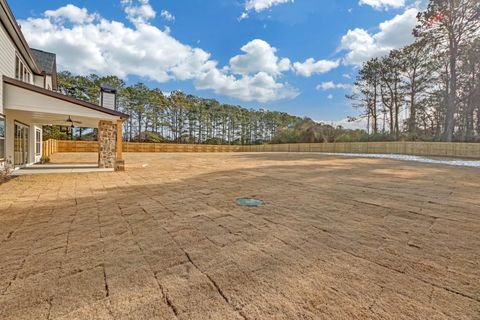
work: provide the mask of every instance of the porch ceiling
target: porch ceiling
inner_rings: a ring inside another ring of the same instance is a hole
[[[6,113],[14,112],[20,114],[24,120],[33,123],[48,125],[48,124],[59,125],[71,125],[65,121],[70,115],[73,120],[83,122],[75,126],[82,127],[97,127],[99,121],[103,120],[108,121],[114,121],[128,117],[121,113],[56,93],[28,84],[23,83],[16,80],[4,77],[4,107]]]
[[[71,126],[71,124],[65,120],[70,116],[72,120],[77,121],[82,123],[75,123],[75,127],[86,128],[98,128],[99,119],[90,117],[80,116],[76,115],[72,113],[69,114],[65,113],[56,113],[36,112],[19,110],[7,108],[5,109],[7,117],[12,117],[16,120],[23,122],[34,124],[45,125],[50,125]],[[103,120],[109,120],[108,118]]]

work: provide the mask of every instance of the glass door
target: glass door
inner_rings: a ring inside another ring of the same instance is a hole
[[[29,152],[29,127],[20,123],[15,122],[14,127],[15,125],[14,138],[14,166],[22,166],[28,164]]]

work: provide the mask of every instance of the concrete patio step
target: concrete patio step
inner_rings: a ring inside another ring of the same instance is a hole
[[[45,174],[68,173],[80,173],[103,172],[112,172],[115,170],[112,168],[108,169],[102,168],[98,168],[98,164],[39,164],[35,165],[22,168],[16,170],[11,174],[14,176],[30,175]]]

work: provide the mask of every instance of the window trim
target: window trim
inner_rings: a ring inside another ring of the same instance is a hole
[[[35,155],[38,156],[42,154],[42,130],[38,128],[36,128],[35,131]]]

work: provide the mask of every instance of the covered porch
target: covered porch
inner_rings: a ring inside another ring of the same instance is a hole
[[[128,116],[117,111],[106,108],[12,79],[4,77],[4,109],[6,121],[6,158],[16,169],[30,167],[36,164],[38,169],[48,169],[49,165],[41,167],[37,164],[49,159],[51,149],[43,147],[42,127],[49,125],[57,125],[75,128],[96,128],[98,132],[98,158],[96,162],[96,168],[103,169],[120,169],[124,168],[122,156],[122,134],[123,122]]]

